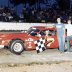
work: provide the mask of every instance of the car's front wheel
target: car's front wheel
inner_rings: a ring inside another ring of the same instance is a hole
[[[24,50],[24,46],[23,41],[19,40],[13,40],[12,42],[11,40],[9,47],[10,51],[16,54],[21,54],[23,51]]]

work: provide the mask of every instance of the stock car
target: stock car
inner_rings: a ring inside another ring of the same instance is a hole
[[[7,34],[3,33],[0,33],[0,48],[8,47],[10,51],[16,54],[20,54],[25,50],[32,50],[36,49],[36,47],[34,43],[34,41],[41,39],[40,38],[45,36],[45,31],[48,31],[48,37],[49,39],[53,39],[53,41],[48,43],[46,46],[46,48],[52,48],[50,49],[57,48],[58,48],[58,44],[57,33],[56,29],[52,26],[53,27],[49,26],[51,27],[39,26],[32,26],[34,27],[30,27],[26,32],[14,33],[5,33]],[[39,37],[36,35],[40,34],[42,36]]]

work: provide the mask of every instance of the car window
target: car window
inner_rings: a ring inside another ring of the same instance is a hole
[[[29,31],[29,34],[32,36],[36,36],[39,31],[38,29],[34,30],[33,29]]]
[[[45,30],[40,32],[41,36],[45,36],[47,34],[44,32],[48,31],[48,36],[51,36],[56,35],[56,31],[52,30]]]
[[[45,34],[46,36],[45,31],[41,31],[40,34],[41,36],[45,36]]]
[[[49,30],[48,35],[48,36],[52,36],[56,35],[56,31],[54,30]]]
[[[26,32],[29,34],[33,36],[35,36],[40,30],[35,28],[31,28]]]

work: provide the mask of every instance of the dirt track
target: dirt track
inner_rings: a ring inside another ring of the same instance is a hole
[[[37,54],[35,50],[33,51],[26,51],[24,52],[20,55],[16,55],[10,52],[9,50],[5,49],[1,49],[0,52],[0,72],[41,72],[39,71],[44,72],[72,72],[72,52],[69,52],[61,53],[56,49],[48,49],[41,53]]]
[[[57,62],[61,61],[59,62],[64,61],[72,61],[72,52],[66,52],[62,53],[60,52],[56,49],[48,49],[43,52],[37,54],[36,50],[30,51],[25,51],[20,55],[16,55],[10,52],[9,50],[5,49],[1,49],[0,52],[0,64],[3,63],[22,63],[27,64],[32,63],[36,63],[40,62],[41,63],[52,62],[59,61]]]
[[[72,62],[63,62],[65,63],[60,63],[54,64],[56,63],[52,64],[47,64],[39,65],[35,64],[37,65],[24,65],[12,67],[8,66],[10,67],[2,67],[0,68],[0,72],[72,72]]]

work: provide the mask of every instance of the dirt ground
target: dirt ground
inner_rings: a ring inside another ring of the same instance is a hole
[[[11,65],[6,66],[4,65],[5,66],[1,65],[0,68],[0,72],[72,72],[72,62],[61,62],[63,63],[59,63],[45,64],[40,64],[26,65],[13,65],[15,66]]]
[[[7,49],[3,49],[1,50],[0,51],[0,72],[72,72],[72,52],[69,52],[61,53],[56,49],[51,49],[53,50],[49,49],[41,53],[37,54],[35,50],[33,51],[26,51],[24,52],[20,55],[16,55],[12,53],[8,50]]]

